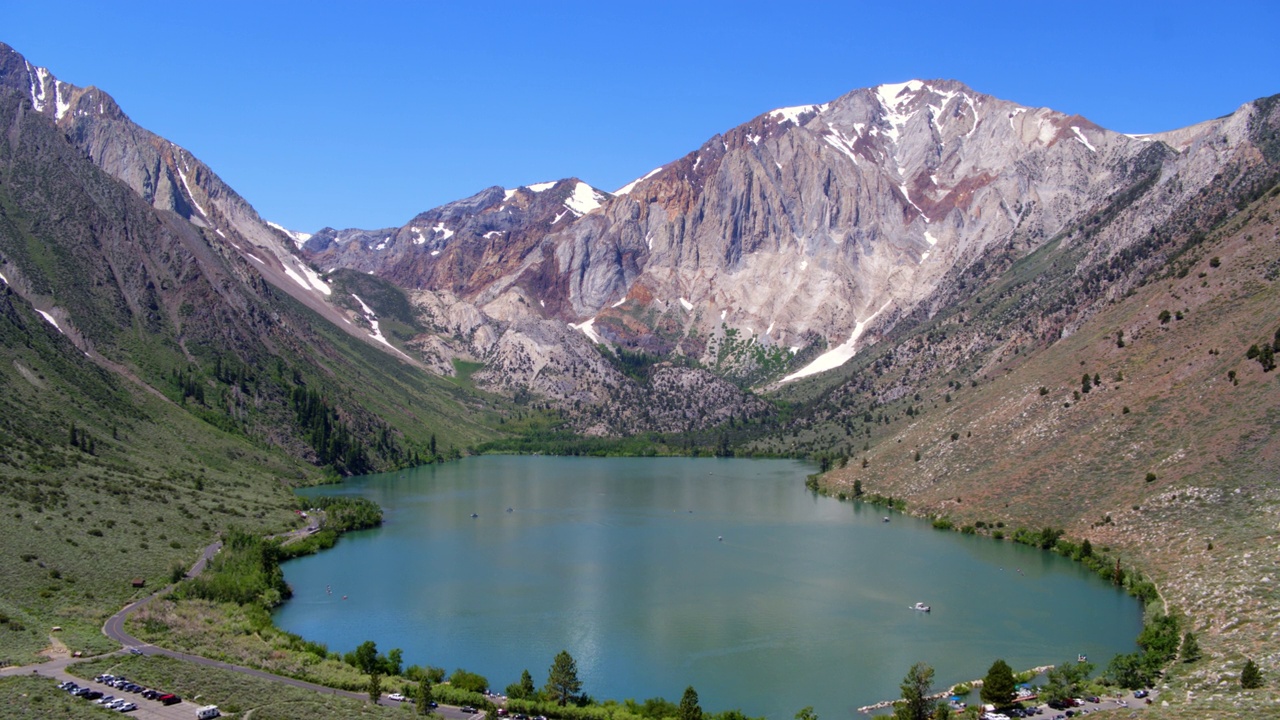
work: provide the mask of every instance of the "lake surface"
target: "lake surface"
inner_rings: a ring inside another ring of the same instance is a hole
[[[686,686],[693,685],[708,712],[739,708],[749,715],[785,720],[810,704],[824,720],[858,717],[856,707],[895,697],[909,666],[921,660],[935,667],[937,688],[982,676],[997,657],[1017,670],[1074,659],[1081,652],[1102,668],[1114,654],[1133,651],[1142,613],[1139,603],[1068,560],[1030,548],[932,529],[929,524],[872,507],[814,495],[802,485],[812,467],[794,461],[667,458],[610,459],[488,456],[397,473],[363,477],[312,494],[361,494],[387,510],[383,528],[345,535],[334,549],[286,563],[285,573],[295,596],[275,614],[276,625],[344,653],[371,638],[381,651],[402,647],[405,662],[482,673],[499,692],[528,668],[540,688],[556,653],[565,648],[575,657],[586,692],[599,699],[664,697],[677,703]],[[927,615],[908,608],[919,600],[933,607]]]

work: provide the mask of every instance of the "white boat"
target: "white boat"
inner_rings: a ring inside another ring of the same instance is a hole
[[[922,612],[931,612],[931,607],[921,602],[916,602],[911,608],[911,609]]]

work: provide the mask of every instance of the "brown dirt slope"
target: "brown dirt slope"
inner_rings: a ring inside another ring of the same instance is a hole
[[[1157,708],[1154,717],[1263,717],[1275,712],[1280,673],[1280,374],[1245,356],[1250,345],[1276,342],[1280,319],[1280,192],[1271,192],[1217,229],[1189,260],[1188,272],[1150,281],[1105,306],[1069,336],[1043,346],[996,354],[974,375],[978,385],[952,388],[950,375],[913,387],[921,395],[910,418],[899,404],[886,406],[897,417],[888,433],[877,430],[867,451],[823,477],[828,491],[849,493],[858,479],[867,491],[906,499],[915,514],[949,517],[956,525],[1003,522],[1006,528],[1060,526],[1076,541],[1087,538],[1153,578],[1171,611],[1183,616],[1206,652],[1203,661],[1176,665],[1166,676],[1168,705]],[[1237,676],[1246,656],[1257,660],[1269,682],[1263,690],[1240,691]],[[1085,374],[1090,375],[1090,392],[1081,392]]]

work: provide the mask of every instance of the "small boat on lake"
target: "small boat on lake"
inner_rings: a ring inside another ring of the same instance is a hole
[[[931,611],[931,607],[921,602],[917,602],[911,608],[911,609],[918,611],[927,613]]]

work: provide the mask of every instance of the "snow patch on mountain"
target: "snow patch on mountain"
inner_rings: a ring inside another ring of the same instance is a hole
[[[545,182],[532,184],[524,187],[534,193],[539,193],[550,189],[555,186],[556,182],[552,181],[553,182]]]
[[[305,289],[309,290],[316,290],[326,295],[331,295],[332,291],[331,287],[321,279],[317,273],[309,267],[301,266],[301,274],[296,270],[286,261],[282,263],[285,272],[288,277]]]
[[[833,128],[829,128],[829,133],[823,136],[824,140],[851,160],[856,166],[859,162],[856,155],[853,151],[853,141],[847,139],[837,130]]]
[[[768,113],[769,117],[778,119],[783,122],[789,121],[798,126],[800,125],[800,117],[805,114],[810,113],[815,113],[822,114],[829,106],[829,102],[819,105],[812,104],[776,109]]]
[[[901,106],[911,98],[901,98],[904,89],[916,94],[924,85],[920,80],[912,80],[903,83],[879,85],[876,89],[877,97],[885,111],[885,118],[891,128],[885,134],[896,144],[900,136],[901,131],[913,115],[901,112]]]
[[[352,296],[360,305],[363,309],[365,318],[369,323],[371,328],[370,337],[375,340],[385,345],[402,357],[409,358],[403,352],[391,345],[381,332],[379,323],[376,313],[358,296],[353,293]]]
[[[575,324],[569,323],[569,327],[582,332],[595,343],[599,344],[603,342],[601,338],[594,329],[593,325],[595,318],[591,318],[579,324]]]
[[[856,343],[867,327],[877,316],[891,304],[893,300],[889,300],[875,312],[864,321],[857,321],[851,336],[848,340],[818,357],[802,369],[783,378],[781,382],[786,382],[840,367],[856,354]]]
[[[575,186],[573,194],[566,200],[565,205],[578,216],[580,216],[600,207],[602,202],[605,198],[603,194],[580,180]]]
[[[447,228],[442,221],[431,228],[433,233],[443,235],[441,239],[442,241],[446,241],[456,233],[451,229]]]
[[[300,249],[312,236],[313,234],[294,231],[286,228],[279,224],[273,222],[267,221],[267,225],[283,233],[292,239],[295,245]]]
[[[35,309],[43,318],[57,329],[60,334],[66,334],[53,316],[44,310]]]
[[[175,167],[179,175],[181,181],[186,191],[188,197],[194,206],[201,215],[207,218],[208,215],[202,205],[196,200],[189,184],[186,176],[182,168]]]
[[[69,100],[64,100],[62,90],[64,83],[60,81],[55,81],[55,120],[61,120],[67,113],[70,109],[70,104]]]
[[[1090,151],[1097,152],[1097,150],[1088,140],[1079,127],[1075,126],[1071,126],[1071,129],[1079,141],[1087,147]]]
[[[34,75],[30,80],[32,103],[34,109],[38,112],[43,112],[46,95],[44,86],[46,78],[49,74],[47,69],[42,67],[36,67],[34,70]],[[24,60],[29,76],[32,75],[32,66]]]
[[[613,193],[614,196],[625,195],[631,192],[638,183],[650,178],[660,172],[664,168],[661,166],[656,168],[645,175],[625,185]]]

